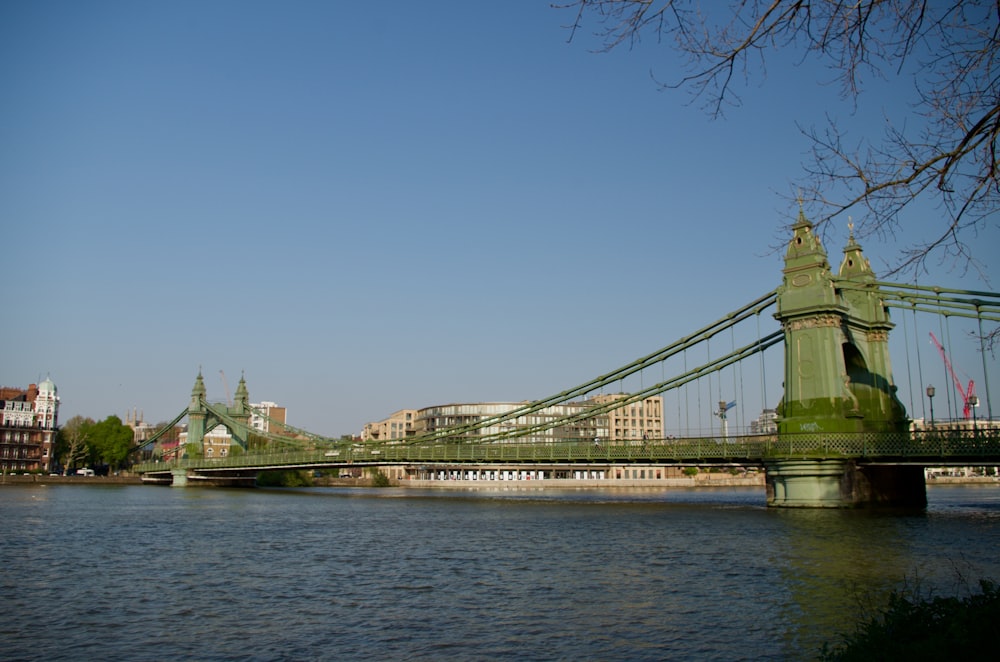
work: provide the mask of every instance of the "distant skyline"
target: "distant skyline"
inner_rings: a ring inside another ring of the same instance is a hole
[[[781,251],[795,207],[790,181],[799,176],[809,145],[800,131],[831,114],[861,135],[879,132],[886,115],[905,116],[907,81],[890,81],[867,94],[854,114],[820,66],[776,58],[764,78],[740,88],[742,104],[714,122],[681,91],[659,91],[650,75],[669,80],[681,71],[670,49],[648,41],[631,50],[597,54],[593,23],[568,42],[571,16],[544,3],[363,3],[230,1],[150,3],[98,1],[6,2],[0,5],[0,76],[6,101],[0,114],[0,218],[4,232],[6,291],[0,383],[20,387],[49,376],[60,390],[62,422],[77,414],[99,419],[141,409],[149,422],[168,421],[184,408],[200,366],[211,399],[225,398],[220,369],[233,389],[243,373],[253,402],[268,400],[288,408],[288,424],[326,435],[352,434],[395,411],[452,402],[519,401],[548,396],[647,354],[779,285]],[[979,253],[989,283],[938,263],[921,283],[993,291],[998,281],[997,250]],[[859,239],[877,273],[895,261],[902,243],[892,236]],[[907,238],[929,232],[938,224],[936,209],[915,205],[905,218]],[[954,361],[972,374],[982,373],[977,348],[959,342]],[[824,243],[835,266],[847,237],[846,218]],[[1000,247],[996,224],[976,244]],[[759,412],[740,412],[744,425]]]

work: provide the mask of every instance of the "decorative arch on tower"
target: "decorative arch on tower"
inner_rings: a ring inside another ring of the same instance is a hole
[[[233,405],[209,404],[206,399],[206,389],[200,368],[191,395],[188,411],[188,444],[197,444],[198,450],[204,450],[204,434],[220,424],[227,429],[236,443],[246,450],[249,436],[251,411],[245,379],[242,375],[234,396]]]

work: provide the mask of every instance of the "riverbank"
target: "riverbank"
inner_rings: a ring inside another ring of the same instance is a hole
[[[145,484],[138,475],[124,474],[116,476],[82,476],[74,475],[70,476],[39,474],[2,474],[0,478],[0,486],[7,485],[26,485],[30,484],[51,485],[134,485]],[[315,478],[312,486],[331,487],[371,487],[371,479]]]
[[[931,476],[925,480],[926,486],[941,485],[967,485],[971,484],[982,485],[986,485],[990,484],[1000,486],[1000,477],[982,476],[970,476],[966,477],[956,476]]]
[[[734,487],[765,487],[765,477],[763,473],[745,477],[720,476],[716,474],[701,474],[697,476],[660,479],[545,479],[523,480],[408,480],[392,481],[393,487],[428,489],[494,489],[515,490],[555,488],[580,489],[624,488],[711,488]],[[23,475],[11,474],[1,474],[0,485],[44,484],[49,485],[142,485],[141,477],[133,475],[103,476],[69,476],[34,474]],[[927,487],[950,485],[995,485],[1000,487],[1000,478],[977,476],[964,477],[954,476],[935,476],[926,480]],[[366,478],[356,479],[322,477],[313,479],[313,487],[371,487],[371,480]]]
[[[660,479],[544,479],[522,480],[406,480],[392,481],[391,486],[407,488],[468,489],[472,488],[491,489],[504,489],[583,488],[593,489],[610,488],[702,488],[725,487],[764,487],[764,474],[745,477],[724,476],[719,474],[702,474],[698,476]],[[38,474],[18,475],[8,474],[0,476],[0,484],[56,484],[89,485],[142,484],[141,478],[133,475],[105,476],[57,476]],[[367,478],[347,478],[315,477],[312,486],[321,487],[371,487],[372,481]]]
[[[0,485],[7,484],[62,484],[85,485],[91,484],[96,485],[119,484],[141,484],[142,482],[139,476],[129,475],[107,476],[83,476],[73,475],[69,476],[38,474],[1,474],[0,479]]]
[[[749,477],[701,478],[696,476],[658,479],[574,479],[570,478],[518,480],[420,480],[416,479],[393,481],[393,486],[427,489],[492,489],[521,490],[562,488],[573,489],[630,488],[708,488],[731,487],[764,487],[765,483],[764,474]]]

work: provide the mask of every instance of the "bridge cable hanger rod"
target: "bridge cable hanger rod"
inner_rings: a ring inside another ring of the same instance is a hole
[[[783,331],[777,331],[764,338],[759,339],[724,356],[717,358],[686,372],[631,394],[624,398],[590,408],[585,411],[556,418],[537,424],[518,428],[513,431],[485,436],[475,440],[477,444],[488,441],[527,436],[536,432],[542,432],[563,425],[578,422],[641,401],[652,395],[674,389],[732,365],[763,351],[783,341]],[[446,428],[437,433],[416,438],[421,440],[444,439],[454,435],[453,428]],[[486,425],[463,426],[477,430],[490,426]],[[473,430],[462,430],[466,432]]]
[[[565,424],[578,422],[642,400],[651,395],[672,390],[741,361],[765,350],[783,341],[783,331],[778,331],[768,336],[727,355],[713,360],[689,371],[630,395],[625,398],[601,405],[576,414],[572,414],[532,426],[528,426],[507,434],[491,435],[476,440],[478,444],[483,441],[525,436],[557,427]]]
[[[777,297],[777,290],[773,290],[722,318],[683,338],[653,353],[632,362],[610,373],[603,375],[577,386],[548,397],[534,401],[505,413],[496,415],[473,424],[442,429],[435,437],[456,434],[466,431],[476,430],[502,423],[533,413],[554,405],[563,403],[613,383],[673,356],[743,321],[761,313],[765,309],[775,304]],[[412,438],[405,443],[418,443],[418,438]]]

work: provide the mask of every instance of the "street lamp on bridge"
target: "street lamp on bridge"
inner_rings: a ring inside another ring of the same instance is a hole
[[[728,429],[726,417],[727,405],[725,401],[720,400],[718,404],[719,404],[719,408],[718,415],[720,419],[721,423],[721,430],[723,439],[728,439]]]
[[[926,388],[926,394],[929,400],[930,404],[930,427],[934,427],[934,420],[933,399],[935,395],[935,387],[932,385],[928,385]]]
[[[978,397],[974,393],[968,397],[968,404],[972,412],[973,418],[973,426],[974,436],[977,430],[976,409],[979,403]]]

